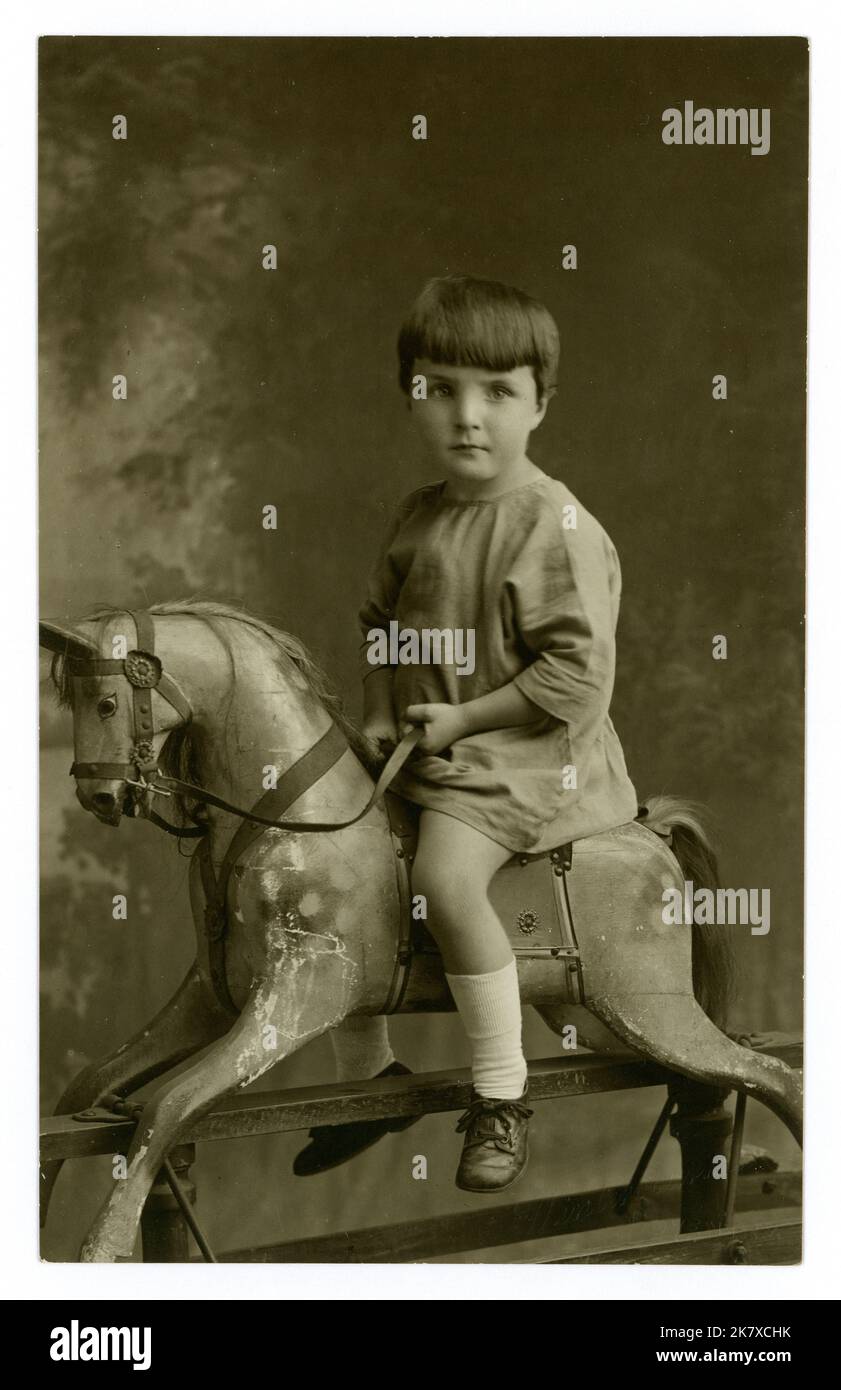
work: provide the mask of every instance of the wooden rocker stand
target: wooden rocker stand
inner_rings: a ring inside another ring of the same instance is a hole
[[[459,1110],[469,1101],[470,1074],[466,1071],[427,1073],[380,1080],[232,1096],[197,1122],[191,1134],[171,1151],[147,1199],[141,1223],[144,1262],[184,1262],[194,1258],[222,1262],[406,1263],[560,1237],[637,1226],[679,1218],[679,1234],[666,1239],[623,1241],[557,1258],[534,1258],[516,1251],[513,1263],[791,1264],[801,1260],[800,1172],[779,1172],[773,1158],[760,1151],[741,1156],[746,1097],[739,1093],[734,1117],[725,1107],[728,1092],[700,1085],[629,1053],[600,1054],[581,1050],[530,1063],[530,1103],[664,1085],[668,1096],[633,1174],[625,1187],[582,1191],[515,1203],[490,1203],[481,1210],[213,1254],[195,1214],[196,1188],[189,1175],[198,1142],[303,1130],[318,1125]],[[74,1116],[50,1116],[42,1123],[42,1161],[125,1151],[134,1129],[130,1114],[98,1108]],[[644,1183],[645,1169],[667,1125],[681,1147],[682,1179]],[[803,1064],[800,1038],[776,1035],[737,1035],[742,1044],[799,1068]],[[200,1254],[191,1256],[189,1237],[192,1231]],[[122,1103],[120,1110],[143,1109]]]

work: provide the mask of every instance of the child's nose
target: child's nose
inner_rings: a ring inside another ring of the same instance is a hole
[[[456,419],[459,426],[463,428],[477,427],[481,421],[481,403],[479,397],[473,393],[461,393],[457,398]]]

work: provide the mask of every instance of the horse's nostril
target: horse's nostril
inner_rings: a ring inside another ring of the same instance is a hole
[[[114,795],[110,793],[101,792],[95,794],[92,799],[92,803],[97,810],[107,814],[113,812],[116,802]]]

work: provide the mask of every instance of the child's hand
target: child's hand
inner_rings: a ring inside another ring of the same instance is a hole
[[[401,726],[401,735],[407,733],[416,725],[425,725],[425,733],[416,746],[420,751],[430,754],[436,754],[464,736],[466,731],[463,713],[458,706],[440,703],[409,704],[404,713],[404,718],[407,722]]]

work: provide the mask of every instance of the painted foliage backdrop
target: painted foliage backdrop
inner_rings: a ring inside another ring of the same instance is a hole
[[[430,477],[411,438],[396,383],[395,337],[403,311],[428,275],[459,270],[512,282],[549,304],[562,330],[561,382],[531,457],[571,487],[611,533],[623,563],[624,591],[613,714],[639,794],[668,790],[705,801],[714,820],[727,884],[771,888],[772,932],[762,939],[739,930],[740,1017],[753,1028],[799,1027],[801,993],[802,683],[807,57],[805,40],[226,40],[101,38],[40,41],[40,360],[42,613],[62,622],[100,601],[132,605],[191,595],[238,601],[305,640],[358,712],[356,614],[373,548],[392,502]],[[113,1047],[161,1005],[192,958],[184,860],[147,825],[112,832],[86,818],[71,795],[69,724],[44,690],[42,1105],[49,1108],[80,1064]],[[298,1139],[207,1145],[197,1166],[203,1217],[219,1246],[481,1203],[451,1187],[459,1143],[446,1116],[388,1141],[343,1171],[302,1184],[288,1170]],[[542,1107],[527,1184],[533,1194],[625,1178],[660,1099],[655,1093]],[[771,151],[662,145],[660,112],[691,98],[697,105],[770,107]],[[77,1163],[61,1177],[44,1255],[71,1259],[108,1186],[105,1167]],[[456,1018],[394,1020],[397,1054],[416,1069],[468,1062]],[[324,1038],[273,1072],[268,1087],[329,1079],[332,1053]],[[793,1159],[779,1125],[757,1113],[753,1133]],[[533,1057],[559,1048],[535,1016],[525,1034]],[[418,1150],[434,1155],[429,1183],[411,1182],[408,1159]],[[111,892],[128,890],[133,909],[126,924],[110,920]],[[662,1174],[678,1171],[671,1140],[656,1156]],[[713,374],[727,374],[728,401],[712,400]],[[262,530],[261,508],[276,503],[279,530]],[[712,661],[713,635],[728,636],[728,661]],[[112,400],[111,378],[128,376],[128,401]],[[111,139],[113,115],[127,116],[128,141]],[[411,139],[412,116],[427,116],[428,140]],[[262,269],[261,248],[278,246],[278,270]],[[578,269],[562,270],[563,245],[577,246]]]

